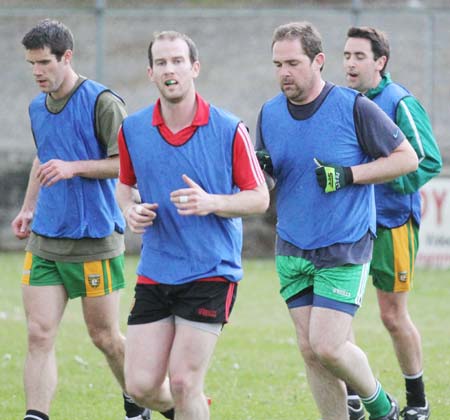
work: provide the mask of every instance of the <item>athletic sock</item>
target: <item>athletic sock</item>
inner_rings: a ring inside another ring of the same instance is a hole
[[[173,407],[172,409],[168,410],[164,412],[161,412],[162,415],[168,419],[173,420],[174,420],[175,416]]]
[[[391,408],[391,404],[388,398],[386,393],[381,386],[381,384],[377,381],[377,387],[375,392],[373,395],[366,398],[361,398],[361,402],[362,401],[368,413],[370,414],[370,418],[379,418],[385,416],[390,412]]]
[[[39,411],[35,410],[27,410],[25,415],[24,420],[49,420],[49,416]]]
[[[423,372],[418,373],[420,374],[410,376],[404,375],[405,380],[407,405],[414,407],[426,407],[426,400],[424,388],[423,376]]]
[[[136,417],[143,413],[145,409],[139,406],[134,402],[133,398],[128,395],[124,393],[123,392],[124,405],[124,409],[126,413],[126,416],[132,418],[132,417]]]

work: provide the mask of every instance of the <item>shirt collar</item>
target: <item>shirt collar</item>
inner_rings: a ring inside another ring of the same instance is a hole
[[[381,81],[380,82],[377,87],[368,90],[365,94],[369,99],[372,99],[376,96],[388,85],[392,83],[392,81],[391,77],[389,73],[385,73],[382,77]]]
[[[196,113],[190,126],[199,126],[206,125],[209,120],[210,108],[208,103],[196,92],[196,96],[197,108]],[[160,99],[158,99],[155,105],[152,120],[152,126],[160,126],[165,125],[165,123],[161,113],[160,106]]]

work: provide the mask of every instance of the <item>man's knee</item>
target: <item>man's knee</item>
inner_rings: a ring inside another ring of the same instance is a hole
[[[340,357],[340,351],[339,347],[332,343],[322,339],[318,339],[320,340],[315,340],[311,342],[311,350],[314,355],[323,365],[328,366],[334,366],[338,365]]]
[[[114,331],[108,328],[90,328],[89,332],[91,339],[94,345],[105,354],[114,354],[118,352],[123,353],[124,349],[124,337],[118,331]]]
[[[171,392],[173,396],[176,401],[183,401],[190,398],[193,394],[202,392],[202,390],[198,387],[198,383],[203,383],[202,378],[198,378],[198,381],[195,381],[191,375],[185,374],[176,374],[176,373],[171,376],[170,381],[170,386]]]
[[[403,308],[396,306],[392,306],[388,307],[384,307],[382,311],[381,309],[380,316],[382,321],[384,325],[390,332],[394,333],[405,327],[409,321],[409,316],[407,310]]]
[[[145,377],[140,374],[137,376],[132,376],[126,373],[125,378],[126,386],[126,390],[127,394],[131,396],[136,403],[143,406],[147,405],[151,405],[152,397],[158,395],[162,384],[161,382],[153,382],[146,374]]]
[[[45,349],[49,350],[53,347],[56,335],[57,330],[56,326],[41,323],[33,321],[28,321],[28,339],[29,347],[33,349],[34,348]]]

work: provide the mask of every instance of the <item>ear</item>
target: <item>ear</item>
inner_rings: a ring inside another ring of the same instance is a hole
[[[380,56],[375,62],[377,71],[381,71],[384,67],[386,63],[387,59],[387,57],[385,56]]]
[[[201,69],[200,63],[199,61],[195,61],[192,66],[193,78],[197,78],[200,72],[200,67]]]
[[[70,64],[72,60],[73,55],[73,51],[68,49],[68,50],[65,51],[62,57],[62,59],[64,62],[64,64]]]
[[[317,65],[318,69],[322,69],[323,66],[325,62],[325,54],[323,53],[318,53],[314,58],[313,63],[315,63]]]
[[[153,78],[153,71],[151,67],[149,65],[147,68],[147,73],[148,77],[152,82],[154,81]]]

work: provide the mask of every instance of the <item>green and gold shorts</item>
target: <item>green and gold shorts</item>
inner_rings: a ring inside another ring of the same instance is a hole
[[[391,228],[377,227],[377,237],[374,244],[373,256],[370,269],[374,286],[377,288],[387,292],[405,292],[411,290],[414,271],[414,267],[418,246],[418,242],[419,228],[410,218],[407,223],[399,227],[390,229]]]
[[[39,286],[63,285],[67,291],[68,297],[72,299],[78,297],[96,297],[106,295],[125,286],[124,271],[124,255],[122,255],[109,259],[75,263],[52,261],[42,258],[27,252],[25,257],[22,280],[23,285]]]

